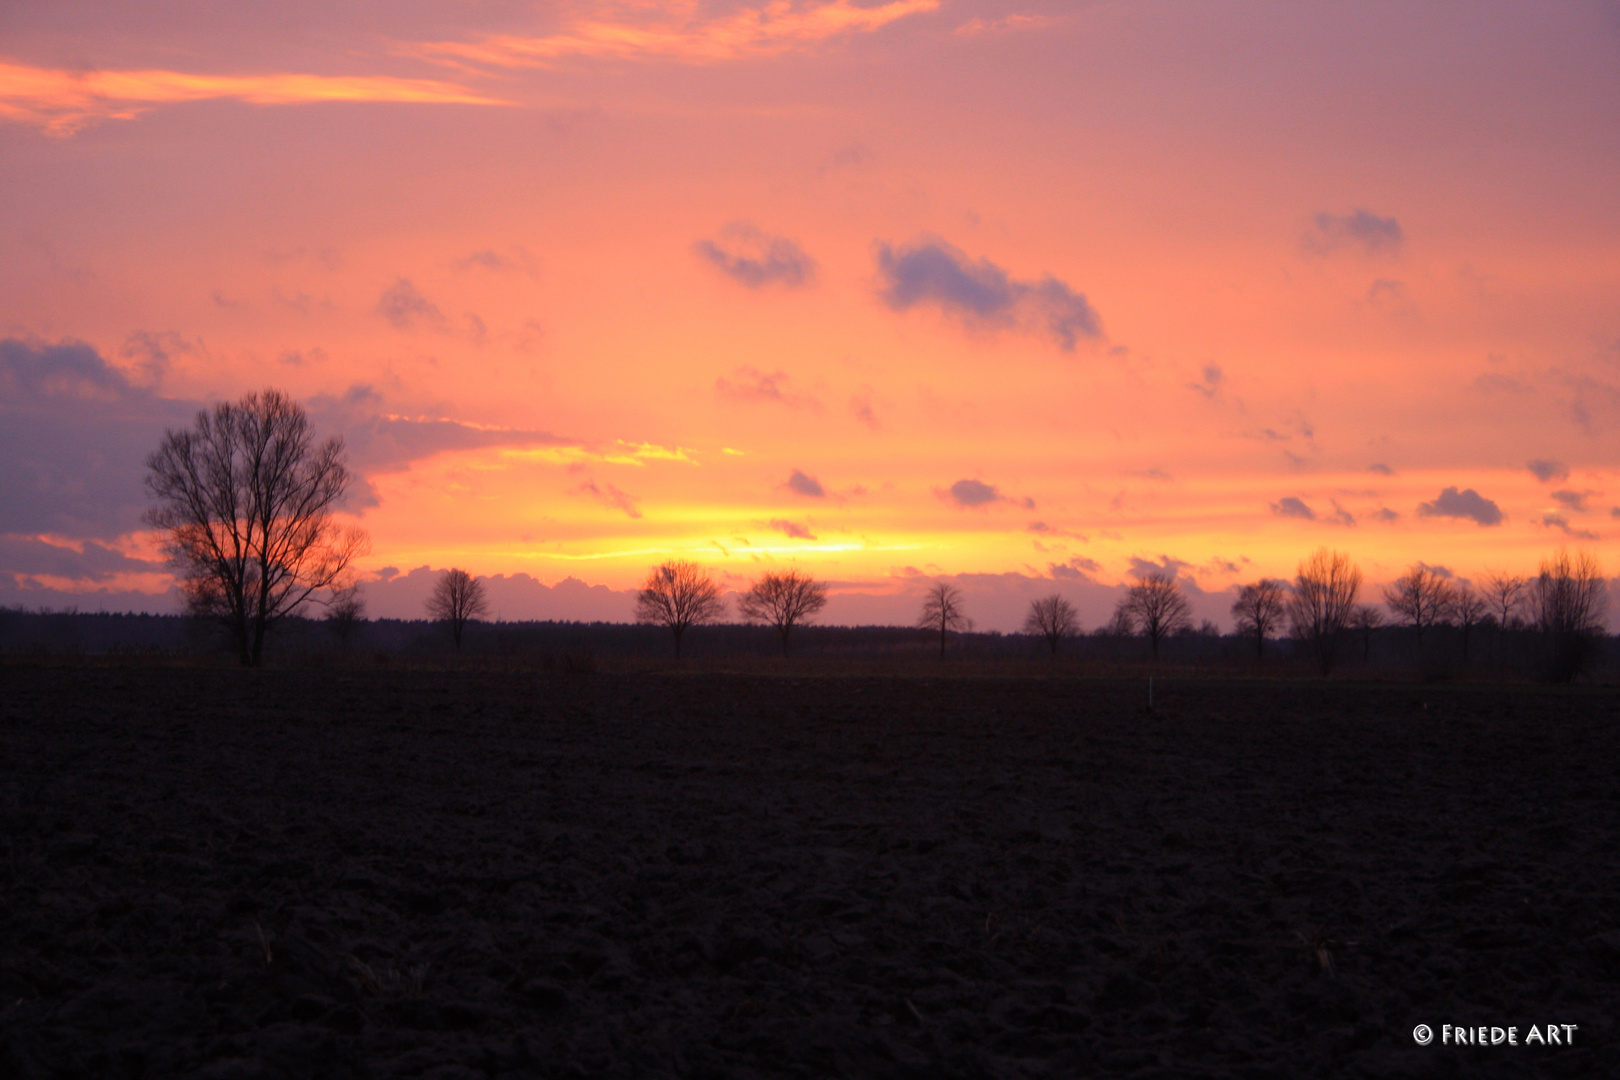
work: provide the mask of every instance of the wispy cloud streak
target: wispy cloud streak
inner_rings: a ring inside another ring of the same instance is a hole
[[[582,20],[557,33],[542,36],[492,35],[470,42],[439,42],[405,46],[402,53],[455,63],[507,67],[545,66],[567,57],[660,58],[695,64],[715,63],[755,56],[771,56],[843,35],[877,30],[907,15],[937,10],[940,0],[897,0],[865,8],[846,0],[802,6],[786,0],[772,0],[762,6],[744,8],[708,20],[698,16],[695,4],[654,5],[639,10],[652,12],[652,18],[637,18],[631,14],[607,20]]]
[[[0,118],[30,125],[56,136],[69,136],[95,122],[111,119],[133,119],[159,105],[215,99],[232,99],[263,106],[320,102],[374,102],[497,105],[508,103],[447,81],[379,76],[335,76],[289,73],[241,75],[196,74],[158,69],[131,71],[82,71],[35,67],[0,61]]]

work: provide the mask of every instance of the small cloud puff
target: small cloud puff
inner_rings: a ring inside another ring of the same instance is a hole
[[[1482,496],[1473,488],[1460,490],[1456,486],[1444,488],[1435,501],[1421,503],[1418,508],[1418,515],[1424,517],[1446,517],[1472,520],[1482,527],[1494,526],[1502,524],[1504,517],[1497,503]]]
[[[1215,364],[1208,364],[1202,370],[1202,378],[1200,382],[1186,384],[1188,388],[1194,390],[1208,399],[1214,400],[1220,395],[1224,384],[1224,374],[1222,368]]]
[[[1392,476],[1394,471],[1391,467],[1384,463],[1374,463],[1368,467],[1367,471],[1385,476]]]
[[[860,393],[851,397],[849,403],[851,412],[856,419],[873,431],[879,430],[880,423],[873,406],[873,394],[868,388]]]
[[[1172,575],[1181,576],[1182,571],[1192,569],[1192,564],[1185,561],[1162,554],[1156,562],[1135,556],[1129,558],[1130,569],[1128,574],[1139,579],[1144,578],[1150,575],[1167,571]]]
[[[1563,463],[1555,460],[1545,459],[1535,459],[1528,462],[1526,467],[1539,480],[1544,483],[1560,482],[1567,479],[1569,475],[1569,468]]]
[[[1316,520],[1316,513],[1299,498],[1292,496],[1287,496],[1274,503],[1270,504],[1271,511],[1277,516],[1309,520]]]
[[[879,295],[892,310],[905,311],[921,304],[931,304],[975,327],[1020,329],[1050,337],[1063,351],[1072,351],[1080,338],[1097,339],[1102,335],[1098,314],[1084,295],[1073,291],[1067,284],[1049,274],[1034,282],[1014,279],[1001,267],[985,259],[971,260],[964,252],[943,240],[921,240],[897,250],[884,243],[878,246],[878,262],[883,285]]]
[[[818,479],[795,468],[784,485],[791,491],[804,496],[818,498],[825,497],[826,493],[824,488]]]
[[[538,276],[539,270],[537,261],[533,255],[522,247],[513,247],[506,255],[490,249],[476,250],[455,263],[456,269],[464,271],[471,270],[483,270],[495,273],[519,273],[532,277]]]
[[[791,538],[809,540],[815,540],[816,536],[812,533],[807,525],[784,519],[772,519],[769,523],[770,528]]]
[[[1347,247],[1356,247],[1367,253],[1398,250],[1404,240],[1403,230],[1395,218],[1378,216],[1363,208],[1358,208],[1348,215],[1337,215],[1325,212],[1317,213],[1313,219],[1313,229],[1304,237],[1304,247],[1311,252],[1322,256]]]
[[[966,479],[954,483],[949,490],[950,498],[960,506],[969,507],[983,506],[1000,500],[1001,496],[996,487],[976,480]]]
[[[1330,499],[1334,512],[1331,516],[1325,519],[1329,524],[1333,524],[1352,527],[1356,525],[1356,520],[1353,514],[1342,507],[1336,500]]]
[[[442,311],[423,296],[409,279],[401,277],[380,298],[375,311],[388,320],[397,330],[410,331],[421,322],[436,327],[442,327],[447,321]]]
[[[702,240],[694,244],[694,252],[734,280],[750,288],[780,285],[791,288],[805,286],[814,281],[816,263],[797,244],[783,237],[766,235],[750,222],[734,222],[723,228],[717,240]]]
[[[1597,493],[1589,490],[1579,492],[1571,490],[1558,490],[1550,493],[1551,498],[1569,510],[1575,512],[1584,513],[1589,511],[1588,498]]]
[[[751,366],[744,366],[733,370],[731,378],[721,377],[716,379],[716,391],[721,397],[744,403],[775,402],[794,408],[819,408],[819,402],[812,396],[789,390],[790,377],[782,370],[766,373]]]
[[[1570,537],[1581,540],[1594,541],[1601,539],[1600,535],[1590,530],[1572,527],[1565,517],[1559,514],[1544,514],[1539,523],[1544,527],[1558,529]]]
[[[1049,575],[1055,579],[1085,579],[1101,570],[1101,565],[1095,560],[1081,556],[1077,556],[1070,559],[1065,563],[1049,563]]]
[[[1033,500],[1029,498],[1018,499],[1002,494],[996,486],[974,479],[965,479],[955,482],[949,489],[941,490],[936,489],[936,495],[963,508],[977,508],[1000,502],[1014,503],[1028,509],[1034,509],[1035,505]]]
[[[1404,307],[1407,303],[1407,296],[1404,283],[1398,280],[1379,278],[1370,285],[1367,292],[1367,299],[1370,304],[1389,308]]]
[[[589,481],[575,489],[575,493],[592,496],[607,505],[615,507],[633,519],[641,519],[642,513],[637,505],[638,500],[610,483],[599,485],[594,481]]]

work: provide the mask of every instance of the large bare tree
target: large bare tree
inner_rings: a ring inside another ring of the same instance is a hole
[[[672,631],[677,661],[681,657],[682,638],[688,627],[717,621],[725,612],[725,603],[719,587],[707,569],[697,562],[688,560],[669,560],[652,570],[637,597],[636,614],[639,622],[666,626]]]
[[[1054,659],[1063,638],[1076,636],[1081,632],[1078,616],[1072,604],[1059,594],[1054,593],[1046,597],[1032,600],[1023,629],[1025,633],[1034,634],[1044,637],[1049,646],[1051,655]]]
[[[164,550],[179,577],[190,611],[219,620],[230,632],[244,666],[260,664],[265,634],[281,620],[328,591],[341,591],[353,577],[352,562],[367,549],[364,531],[340,524],[334,515],[351,482],[340,437],[316,443],[304,408],[281,392],[269,389],[199,412],[191,429],[167,431],[158,449],[147,458],[146,484],[157,504],[146,513],[146,522],[165,533]]]
[[[1313,649],[1322,675],[1329,675],[1336,661],[1340,641],[1353,613],[1363,576],[1348,556],[1323,547],[1298,567],[1289,606],[1289,620],[1293,634]]]
[[[745,620],[775,626],[780,636],[784,658],[789,655],[789,640],[793,628],[817,614],[827,603],[828,584],[816,581],[796,568],[781,573],[768,572],[755,582],[739,601],[739,609]]]
[[[923,606],[917,625],[920,629],[935,630],[940,634],[940,656],[944,658],[948,631],[966,632],[972,629],[973,621],[965,615],[961,590],[947,582],[940,581],[935,583],[925,595]]]
[[[1571,682],[1590,666],[1598,652],[1598,640],[1605,630],[1606,582],[1596,558],[1588,552],[1560,549],[1555,555],[1542,561],[1537,578],[1530,585],[1530,603],[1537,629],[1543,634],[1548,651],[1547,676],[1557,681]]]
[[[1168,571],[1152,571],[1140,577],[1118,604],[1117,609],[1125,613],[1133,624],[1140,627],[1142,632],[1149,640],[1154,661],[1158,659],[1160,642],[1166,637],[1189,625],[1191,617],[1191,604],[1181,592],[1174,575]]]
[[[488,609],[487,593],[484,583],[466,571],[458,568],[449,568],[440,576],[426,602],[427,612],[433,620],[446,623],[451,633],[456,650],[460,650],[467,623],[486,614]]]
[[[1262,579],[1252,584],[1243,586],[1231,608],[1239,634],[1254,635],[1258,659],[1262,658],[1265,640],[1280,628],[1285,618],[1288,593],[1286,583],[1275,579]]]
[[[1455,593],[1454,586],[1422,563],[1417,563],[1383,590],[1386,607],[1407,625],[1415,627],[1420,643],[1426,629],[1450,616]]]

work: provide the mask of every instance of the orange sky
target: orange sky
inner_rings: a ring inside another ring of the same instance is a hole
[[[660,558],[699,557],[737,587],[764,568],[796,565],[838,584],[828,621],[911,621],[919,581],[960,574],[982,626],[1014,630],[1030,597],[1064,590],[1096,626],[1120,581],[1147,562],[1178,569],[1203,615],[1223,621],[1235,583],[1281,575],[1323,543],[1351,553],[1376,584],[1418,560],[1473,578],[1489,567],[1527,571],[1559,544],[1584,545],[1619,571],[1620,497],[1620,10],[1612,3],[777,2],[766,4],[290,3],[267,13],[174,3],[8,4],[0,19],[0,267],[0,603],[169,608],[168,581],[142,528],[141,456],[203,404],[271,384],[294,393],[352,449],[375,614],[415,615],[418,596],[397,583],[419,566],[603,586],[588,602],[551,589],[504,592],[503,617],[607,617]]]

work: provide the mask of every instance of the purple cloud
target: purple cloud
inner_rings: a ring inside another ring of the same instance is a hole
[[[1560,482],[1567,479],[1569,475],[1568,467],[1560,461],[1546,459],[1535,459],[1528,462],[1526,466],[1538,480],[1544,483]]]
[[[737,282],[754,289],[770,285],[800,287],[814,282],[815,262],[797,244],[783,237],[767,235],[749,222],[734,222],[723,229],[718,240],[700,240],[694,246],[695,253]]]
[[[807,525],[784,519],[773,519],[769,522],[770,528],[792,538],[808,540],[815,540],[816,538]]]
[[[1299,498],[1292,496],[1287,496],[1274,503],[1270,504],[1272,512],[1277,516],[1309,520],[1316,520],[1316,513]]]
[[[1482,496],[1473,488],[1460,490],[1456,487],[1446,487],[1434,501],[1421,503],[1418,508],[1418,515],[1424,517],[1444,517],[1473,520],[1483,528],[1502,524],[1504,517],[1497,503]]]
[[[1305,238],[1306,249],[1318,254],[1327,254],[1346,247],[1356,247],[1367,253],[1397,250],[1405,240],[1403,231],[1396,218],[1379,216],[1359,207],[1348,215],[1337,215],[1325,212],[1317,213],[1313,219],[1314,228]]]
[[[716,379],[716,391],[721,397],[744,403],[776,402],[794,408],[819,408],[819,402],[811,396],[793,391],[787,386],[791,379],[784,371],[764,372],[751,366],[744,366],[733,370],[731,378],[721,377]]]
[[[1100,318],[1085,296],[1049,274],[1034,282],[1014,279],[1001,267],[985,259],[971,260],[963,251],[941,240],[925,240],[897,249],[881,243],[878,249],[879,270],[884,283],[879,295],[892,310],[905,311],[922,304],[932,304],[974,326],[989,328],[1017,328],[1047,336],[1065,351],[1073,351],[1079,338],[1101,338]]]
[[[375,312],[384,317],[398,330],[411,331],[421,324],[427,324],[436,328],[444,326],[447,321],[442,311],[424,297],[408,279],[401,277],[380,298]]]
[[[819,480],[798,469],[794,469],[785,484],[788,489],[798,494],[809,497],[818,498],[825,497],[826,492]]]

